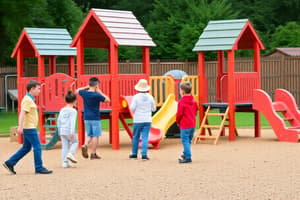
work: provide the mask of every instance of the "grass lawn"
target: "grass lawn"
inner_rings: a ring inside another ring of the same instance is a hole
[[[18,122],[18,118],[17,113],[13,113],[9,112],[8,113],[2,112],[0,112],[0,135],[8,135],[10,132],[10,127],[13,126],[17,126]],[[236,115],[236,123],[237,127],[245,127],[249,128],[254,127],[254,113],[241,113],[237,112]],[[218,125],[221,121],[221,117],[210,117],[209,119],[209,123]],[[270,127],[269,123],[263,115],[261,115],[261,126],[264,127]],[[108,120],[102,120],[101,125],[102,123],[102,129],[107,131],[109,127]],[[197,128],[199,128],[199,119],[197,116]],[[118,127],[123,128],[122,124],[120,122]]]

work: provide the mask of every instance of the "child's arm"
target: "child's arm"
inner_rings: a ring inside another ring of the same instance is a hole
[[[72,114],[70,118],[71,121],[70,126],[70,130],[71,128],[70,133],[69,139],[72,140],[74,139],[75,133],[76,119],[77,115],[77,111],[75,110],[76,111],[72,112]]]
[[[110,102],[110,98],[106,95],[97,87],[96,90],[96,92],[100,94],[104,97],[105,97],[105,101],[103,102]]]
[[[19,117],[19,123],[18,121],[19,125],[18,128],[18,132],[19,134],[23,134],[23,124],[25,116],[26,111],[25,110],[21,110]]]
[[[153,97],[151,95],[152,99],[151,97],[152,101],[151,108],[152,112],[156,111],[156,107],[155,102]]]
[[[85,90],[89,89],[89,85],[82,87],[77,89],[76,92],[78,95],[79,93],[79,91],[84,90]]]
[[[181,103],[182,102],[178,102],[178,107],[176,115],[176,120],[177,124],[179,124],[181,119],[183,115],[183,107]]]
[[[134,97],[133,96],[132,101],[130,105],[130,111],[131,109],[134,113],[135,112],[137,104],[136,106],[136,98]]]

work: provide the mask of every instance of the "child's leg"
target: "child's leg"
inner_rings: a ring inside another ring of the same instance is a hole
[[[95,154],[96,152],[97,147],[98,145],[99,137],[92,137],[92,152],[90,153]]]
[[[142,143],[142,150],[141,152],[142,156],[147,156],[148,146],[149,130],[150,132],[151,123],[142,123],[144,124],[141,131]]]
[[[137,155],[139,146],[139,142],[141,133],[141,127],[142,127],[141,123],[134,123],[133,126],[133,134],[132,149],[132,155]]]
[[[69,150],[69,154],[70,152],[73,156],[75,154],[78,144],[78,140],[76,136],[75,135],[72,141],[71,139],[71,145]]]
[[[64,135],[61,135],[62,151],[62,164],[64,165],[65,162],[67,164],[68,163],[67,156],[69,149],[69,141],[68,136]]]
[[[100,120],[93,120],[92,123],[92,134],[91,132],[92,140],[92,152],[90,153],[94,154],[96,153],[97,145],[98,147],[99,138],[102,134],[101,128],[101,124]]]
[[[180,129],[181,139],[183,146],[183,154],[185,159],[189,159],[191,158],[190,143],[190,129]]]

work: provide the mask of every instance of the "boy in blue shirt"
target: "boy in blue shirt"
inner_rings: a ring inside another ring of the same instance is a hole
[[[84,120],[87,137],[86,136],[85,144],[81,146],[82,152],[82,156],[85,158],[89,158],[87,145],[91,143],[92,143],[92,149],[90,157],[91,161],[93,159],[98,159],[102,158],[100,157],[96,154],[96,149],[98,144],[99,136],[101,136],[100,110],[99,105],[100,107],[100,102],[110,102],[110,99],[104,94],[102,92],[99,88],[99,79],[95,77],[91,77],[89,80],[89,85],[84,87],[80,88],[77,89],[77,93],[83,98],[84,108]]]

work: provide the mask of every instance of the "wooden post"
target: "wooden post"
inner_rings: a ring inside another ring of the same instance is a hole
[[[42,144],[45,144],[45,126],[44,128],[45,123],[45,119],[44,112],[43,113],[44,108],[43,106],[45,95],[45,91],[42,89],[45,87],[41,87],[41,92],[39,98],[39,107],[38,105],[39,111],[39,132],[40,140]],[[45,78],[45,72],[44,57],[39,55],[38,58],[38,79],[41,86],[44,84]]]
[[[148,81],[149,81],[150,73],[150,58],[149,51],[149,47],[143,47],[143,72],[146,76]]]
[[[216,96],[217,102],[222,102],[222,94],[221,81],[221,77],[223,76],[224,60],[224,51],[218,51],[218,74],[216,82]]]
[[[68,70],[69,76],[72,76],[70,77],[75,78],[75,67],[74,56],[69,56],[68,59]]]
[[[56,73],[56,56],[50,56],[49,59],[49,75],[53,75],[52,74]]]
[[[84,45],[83,40],[80,36],[76,45],[77,51],[77,72],[78,82],[80,82],[80,76],[84,74]],[[83,109],[83,102],[82,98],[78,98],[78,133],[79,147],[80,147],[84,144],[85,140],[85,133],[83,115],[82,111]],[[83,87],[79,85],[78,83],[78,87]]]
[[[118,48],[111,40],[110,43],[110,47],[109,51],[110,59],[109,58],[110,63],[109,64],[111,76],[111,107],[112,109],[111,118],[112,128],[111,126],[112,138],[112,149],[116,150],[119,149],[119,91],[118,70]]]
[[[234,50],[229,50],[228,53],[228,97],[229,115],[229,139],[230,141],[234,141],[235,139],[235,90],[234,73],[235,63],[234,58],[235,60],[234,54]]]
[[[199,124],[201,127],[201,123],[204,117],[205,110],[202,104],[205,103],[205,96],[206,92],[204,91],[205,89],[204,79],[205,73],[205,65],[204,52],[200,51],[198,53],[198,81],[199,89],[198,87],[199,101]],[[200,134],[204,135],[205,133],[205,129],[202,130],[204,131]]]
[[[261,88],[261,84],[260,67],[260,50],[258,42],[256,41],[254,44],[254,71],[258,74],[257,85],[257,89],[259,89]],[[261,136],[261,132],[260,113],[259,111],[254,111],[255,115],[255,137],[259,137]]]
[[[22,94],[22,89],[25,87],[22,84],[22,78],[24,77],[24,73],[23,52],[21,48],[19,48],[17,54],[17,78],[18,96],[18,116],[19,116],[21,109],[21,101],[23,97]],[[18,140],[19,144],[22,144],[23,142],[23,134],[19,134],[18,136]]]

